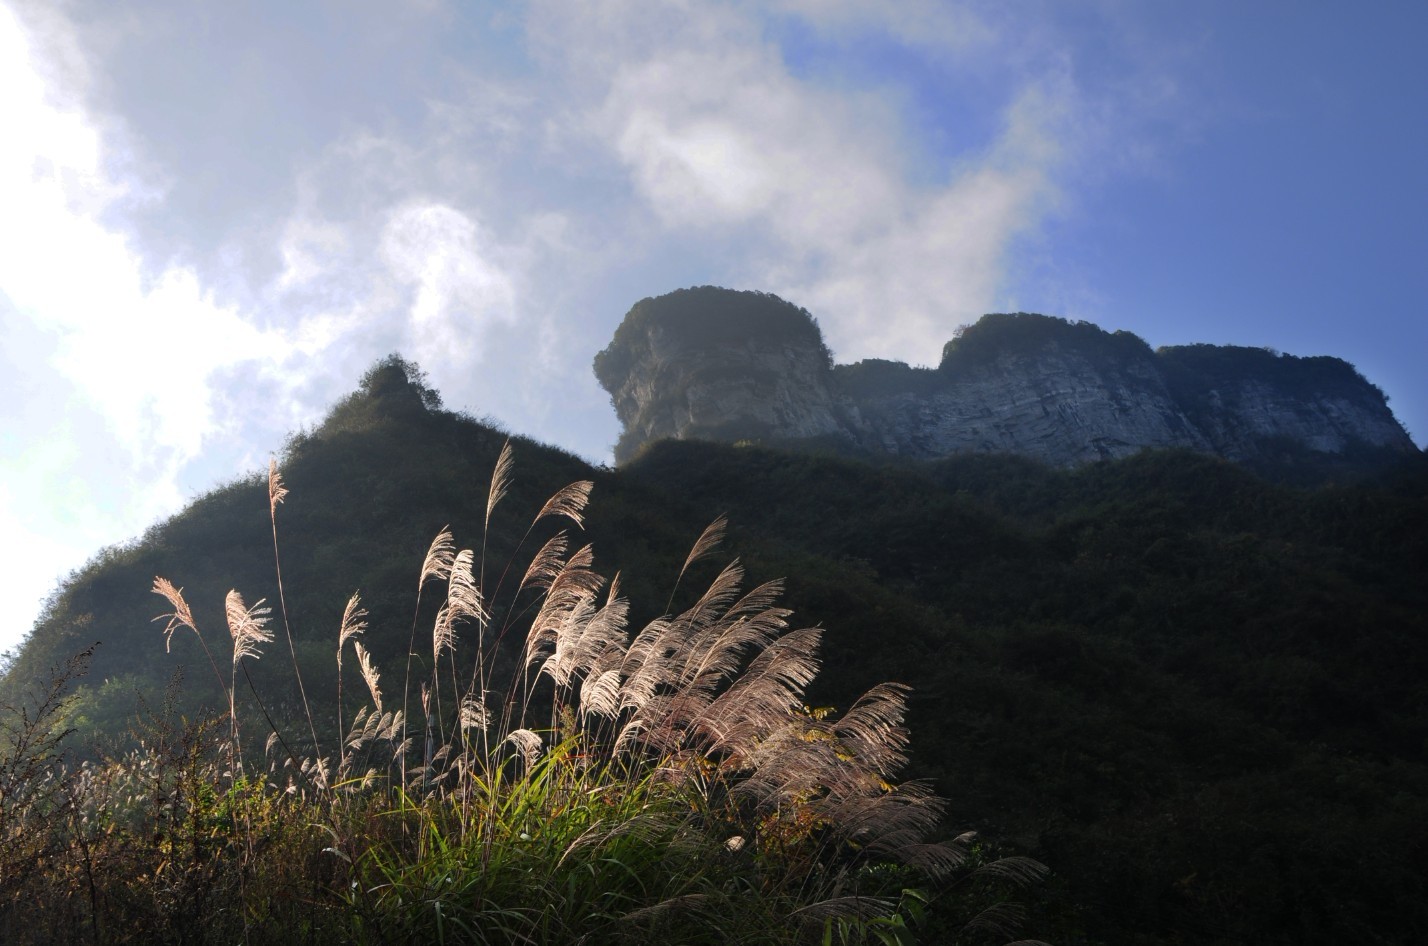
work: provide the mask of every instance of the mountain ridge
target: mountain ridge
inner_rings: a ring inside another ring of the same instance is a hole
[[[1128,331],[1107,332],[1093,324],[1028,313],[992,314],[959,331],[945,346],[936,369],[877,359],[835,365],[813,316],[774,295],[704,286],[642,300],[629,311],[608,347],[596,357],[595,370],[623,425],[615,460],[625,463],[646,444],[662,438],[823,444],[858,453],[930,459],[966,453],[1014,452],[1061,468],[1130,455],[1148,448],[1184,448],[1262,467],[1289,461],[1303,466],[1375,468],[1418,451],[1379,390],[1344,360],[1327,356],[1302,357],[1237,346],[1188,345],[1155,349]]]

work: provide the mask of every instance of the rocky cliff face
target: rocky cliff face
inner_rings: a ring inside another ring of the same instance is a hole
[[[1128,455],[1144,448],[1181,446],[1210,451],[1211,445],[1177,403],[1148,348],[1143,345],[1116,345],[1109,352],[1095,345],[1103,340],[1067,333],[1005,345],[976,357],[961,357],[933,372],[921,391],[867,388],[850,377],[845,384],[855,392],[864,441],[883,452],[929,458],[970,451],[1020,453],[1058,466]]]
[[[741,437],[806,438],[841,432],[842,427],[827,380],[827,369],[817,361],[817,352],[807,346],[788,342],[766,345],[749,342],[696,350],[666,328],[653,326],[645,356],[633,364],[615,394],[616,411],[627,429],[641,442],[662,438],[735,439]]]
[[[1390,455],[1417,452],[1380,392],[1345,362],[1331,358],[1298,358],[1261,350],[1200,345],[1154,350],[1128,332],[1107,333],[1092,325],[1027,314],[986,316],[947,344],[938,369],[922,369],[876,360],[835,367],[809,314],[773,296],[703,287],[643,301],[630,311],[611,345],[597,357],[596,370],[625,429],[615,455],[621,463],[642,444],[662,437],[778,441],[822,439],[870,452],[932,459],[963,452],[1014,452],[1062,467],[1158,447],[1186,448],[1251,462],[1290,450],[1333,457],[1364,450]]]
[[[624,431],[615,453],[621,462],[643,443],[662,438],[745,439],[801,439],[824,436],[845,436],[845,422],[830,384],[831,358],[809,313],[770,295],[703,287],[640,301],[627,315],[610,346],[596,357],[595,373],[610,394]]]

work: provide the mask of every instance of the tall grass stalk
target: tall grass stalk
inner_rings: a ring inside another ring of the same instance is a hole
[[[283,482],[274,459],[270,458],[268,477],[268,488],[275,571],[279,596],[279,601],[285,636],[289,649],[296,682],[312,739],[314,758],[323,757],[316,731],[316,725],[307,695],[296,653],[286,601],[279,548],[276,518],[276,507],[283,503],[289,492]]]

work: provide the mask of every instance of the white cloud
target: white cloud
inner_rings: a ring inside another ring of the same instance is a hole
[[[129,537],[162,515],[175,511],[186,497],[179,476],[227,420],[215,406],[214,377],[260,358],[281,363],[291,349],[285,337],[259,329],[235,307],[217,303],[192,269],[169,265],[146,277],[144,261],[117,224],[137,195],[152,196],[142,182],[125,176],[121,131],[83,107],[87,73],[73,63],[74,40],[64,21],[49,8],[30,9],[33,26],[0,6],[0,204],[0,318],[9,340],[23,340],[27,349],[6,351],[8,358],[25,364],[31,387],[44,393],[3,419],[3,455],[8,504],[24,503],[25,514],[8,505],[4,516],[19,532],[9,539],[27,550],[30,580],[48,586],[54,577],[81,563],[99,546]]]
[[[667,225],[696,228],[758,220],[779,233],[790,246],[834,232],[852,237],[867,227],[895,197],[896,156],[889,138],[890,118],[876,103],[825,92],[789,77],[775,49],[734,46],[726,49],[672,51],[617,70],[596,121],[632,171],[638,190]]]
[[[277,292],[285,293],[310,287],[330,269],[333,260],[347,254],[350,249],[350,242],[345,231],[334,224],[303,217],[294,217],[287,222],[282,233],[279,250],[283,265],[274,287]]]
[[[16,187],[19,183],[66,185],[77,196],[102,197],[106,187],[101,175],[101,152],[98,134],[77,107],[73,87],[85,81],[83,65],[61,23],[44,17],[34,30],[28,30],[13,10],[0,5],[0,87],[6,91],[0,101],[0,118],[6,133],[0,140],[0,181],[5,182],[7,200],[27,195]],[[49,57],[41,59],[36,49],[46,46]],[[15,210],[22,213],[27,207],[18,203]]]
[[[340,370],[352,378],[375,358],[395,350],[417,361],[452,400],[461,400],[473,366],[487,357],[490,328],[515,321],[520,311],[529,253],[519,240],[504,240],[481,220],[473,195],[487,179],[486,169],[470,156],[472,126],[481,124],[450,102],[431,105],[432,126],[414,140],[399,140],[360,127],[329,143],[320,156],[301,169],[297,179],[298,201],[278,230],[279,267],[264,290],[267,307],[296,339],[317,335],[342,351]],[[552,215],[534,215],[527,225],[532,232],[559,234]]]
[[[1027,81],[1004,109],[1000,136],[948,162],[940,176],[913,173],[919,136],[893,97],[829,87],[791,71],[778,46],[763,34],[760,20],[745,8],[662,4],[660,11],[680,10],[684,20],[657,44],[644,43],[643,10],[608,3],[556,25],[538,15],[533,27],[554,30],[562,42],[600,46],[599,52],[569,51],[577,83],[602,95],[587,121],[627,167],[636,194],[670,232],[708,232],[740,247],[734,269],[748,284],[778,292],[815,312],[841,359],[878,356],[935,362],[954,326],[994,307],[1016,238],[1034,230],[1057,199],[1056,177],[1076,100],[1059,76]],[[887,7],[841,2],[785,4],[783,8],[835,30],[871,24],[947,55],[990,36],[980,22],[951,8],[906,3]]]
[[[935,364],[955,326],[989,311],[1000,297],[1015,240],[1034,229],[1059,197],[1052,175],[1061,156],[1044,89],[1031,88],[1009,109],[1003,134],[993,146],[953,174],[944,186],[923,190],[907,189],[883,221],[884,229],[851,239],[829,238],[824,265],[768,271],[769,284],[820,315],[831,346],[843,361],[869,356],[898,358],[912,363]]]
[[[10,556],[6,566],[7,598],[11,614],[29,616],[38,612],[42,603],[54,587],[66,568],[78,565],[82,560],[74,560],[73,537],[55,538],[47,526],[38,529],[15,513],[34,503],[30,498],[14,493],[7,481],[0,481],[0,528],[11,547],[23,547],[24,554]],[[15,647],[28,628],[19,626],[12,616],[10,625],[0,627],[0,653]]]
[[[413,289],[408,330],[417,360],[430,365],[468,362],[479,358],[479,341],[482,329],[491,321],[510,321],[514,318],[515,292],[511,282],[499,266],[489,260],[493,250],[473,219],[458,210],[440,203],[419,201],[394,209],[382,231],[380,254],[397,280]]]
[[[822,30],[835,35],[850,35],[869,29],[881,30],[909,45],[942,51],[955,50],[990,41],[993,37],[992,31],[978,15],[964,4],[946,0],[776,0],[772,7],[783,12],[797,15]]]
[[[10,130],[0,148],[0,204],[8,209],[0,219],[0,289],[17,311],[56,339],[52,368],[109,423],[136,463],[154,465],[156,454],[170,456],[167,468],[193,457],[213,423],[204,381],[215,368],[260,355],[270,341],[232,310],[215,304],[189,270],[171,267],[151,281],[142,278],[141,262],[123,234],[100,221],[129,186],[111,176],[99,127],[73,103],[79,96],[43,76],[20,24],[8,11],[0,11],[0,61],[5,71],[0,83],[5,87],[0,126]]]

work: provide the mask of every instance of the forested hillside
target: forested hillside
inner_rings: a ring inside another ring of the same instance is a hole
[[[903,465],[699,442],[657,442],[621,470],[593,469],[574,456],[515,437],[512,492],[485,532],[486,486],[507,433],[444,409],[411,365],[389,359],[314,430],[292,437],[278,460],[289,494],[277,511],[285,597],[307,693],[327,720],[335,689],[332,655],[346,600],[359,588],[371,622],[364,641],[378,665],[398,678],[410,644],[419,565],[431,539],[448,523],[460,545],[485,547],[487,582],[503,583],[533,509],[577,478],[595,482],[583,535],[606,572],[619,571],[634,627],[689,601],[669,599],[691,542],[714,517],[728,515],[727,553],[739,556],[752,582],[783,577],[797,622],[825,627],[822,668],[810,700],[840,707],[884,679],[911,684],[912,774],[931,776],[952,802],[948,830],[975,828],[1001,853],[1027,853],[1052,867],[1031,928],[1054,943],[1402,943],[1428,941],[1428,582],[1428,469],[1410,463],[1374,481],[1306,488],[1275,484],[1207,455],[1159,451],[1064,472],[1012,457],[980,456]],[[72,746],[122,738],[179,673],[185,707],[220,704],[201,649],[181,634],[166,654],[156,574],[183,588],[198,624],[223,628],[225,592],[278,602],[268,484],[254,477],[219,488],[129,546],[103,551],[61,588],[0,682],[11,699],[53,665],[99,641],[74,712]],[[289,664],[275,650],[251,667],[255,683],[292,720],[300,700]],[[686,598],[714,575],[711,563],[679,586]]]

